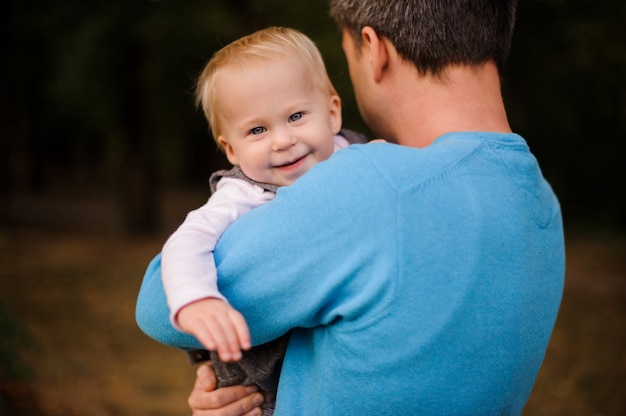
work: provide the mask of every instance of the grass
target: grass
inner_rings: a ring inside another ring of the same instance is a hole
[[[156,416],[189,414],[186,399],[194,379],[194,368],[187,364],[184,354],[150,340],[139,331],[134,321],[134,304],[143,272],[148,262],[159,249],[166,235],[129,239],[114,233],[90,232],[59,226],[52,228],[31,225],[0,228],[0,416],[40,415],[45,416],[107,416],[130,415]],[[568,241],[566,286],[561,310],[545,361],[523,416],[593,415],[616,416],[626,414],[626,241],[611,239],[572,239]],[[177,207],[176,215],[179,219],[184,210]]]
[[[0,259],[5,266],[0,273],[0,300],[5,310],[11,311],[10,328],[16,327],[28,336],[16,338],[1,353],[11,353],[11,363],[0,384],[5,395],[18,393],[18,402],[37,400],[37,412],[27,409],[22,413],[9,412],[8,398],[4,398],[5,415],[29,414],[54,415],[175,415],[187,413],[186,397],[195,373],[182,353],[151,341],[138,330],[134,321],[134,303],[145,262],[159,247],[148,241],[131,241],[67,233],[21,230],[0,238]],[[32,398],[23,397],[28,392]]]

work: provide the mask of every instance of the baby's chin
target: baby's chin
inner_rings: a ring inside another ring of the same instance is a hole
[[[295,178],[291,178],[286,180],[280,181],[280,183],[275,184],[280,187],[283,186],[289,186],[295,183],[304,173]]]

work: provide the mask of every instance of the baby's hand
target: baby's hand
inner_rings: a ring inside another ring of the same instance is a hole
[[[208,350],[217,351],[220,360],[226,362],[239,360],[242,356],[241,350],[248,350],[251,345],[250,335],[246,322],[242,315],[226,302],[215,298],[207,298],[189,304],[183,307],[177,315],[177,322],[183,330],[195,336]]]

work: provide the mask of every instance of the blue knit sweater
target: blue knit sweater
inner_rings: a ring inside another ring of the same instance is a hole
[[[443,136],[426,148],[416,149],[385,143],[358,145],[337,152],[327,161],[317,165],[291,186],[280,189],[275,200],[255,210],[231,225],[220,241],[215,253],[221,291],[246,318],[255,344],[266,342],[292,330],[279,385],[275,415],[520,415],[541,365],[559,307],[564,279],[564,239],[559,204],[522,137],[514,134],[475,133],[452,133]],[[137,304],[137,319],[141,328],[156,340],[182,348],[199,348],[197,341],[170,328],[160,278],[158,255],[148,268]]]

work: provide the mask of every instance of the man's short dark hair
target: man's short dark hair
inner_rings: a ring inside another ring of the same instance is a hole
[[[363,27],[370,26],[379,34],[389,39],[403,58],[414,63],[420,73],[440,74],[445,67],[456,64],[476,66],[492,60],[502,69],[510,49],[515,19],[517,0],[330,0],[331,15],[341,28],[346,28],[353,36],[357,45],[360,45],[360,33]]]

